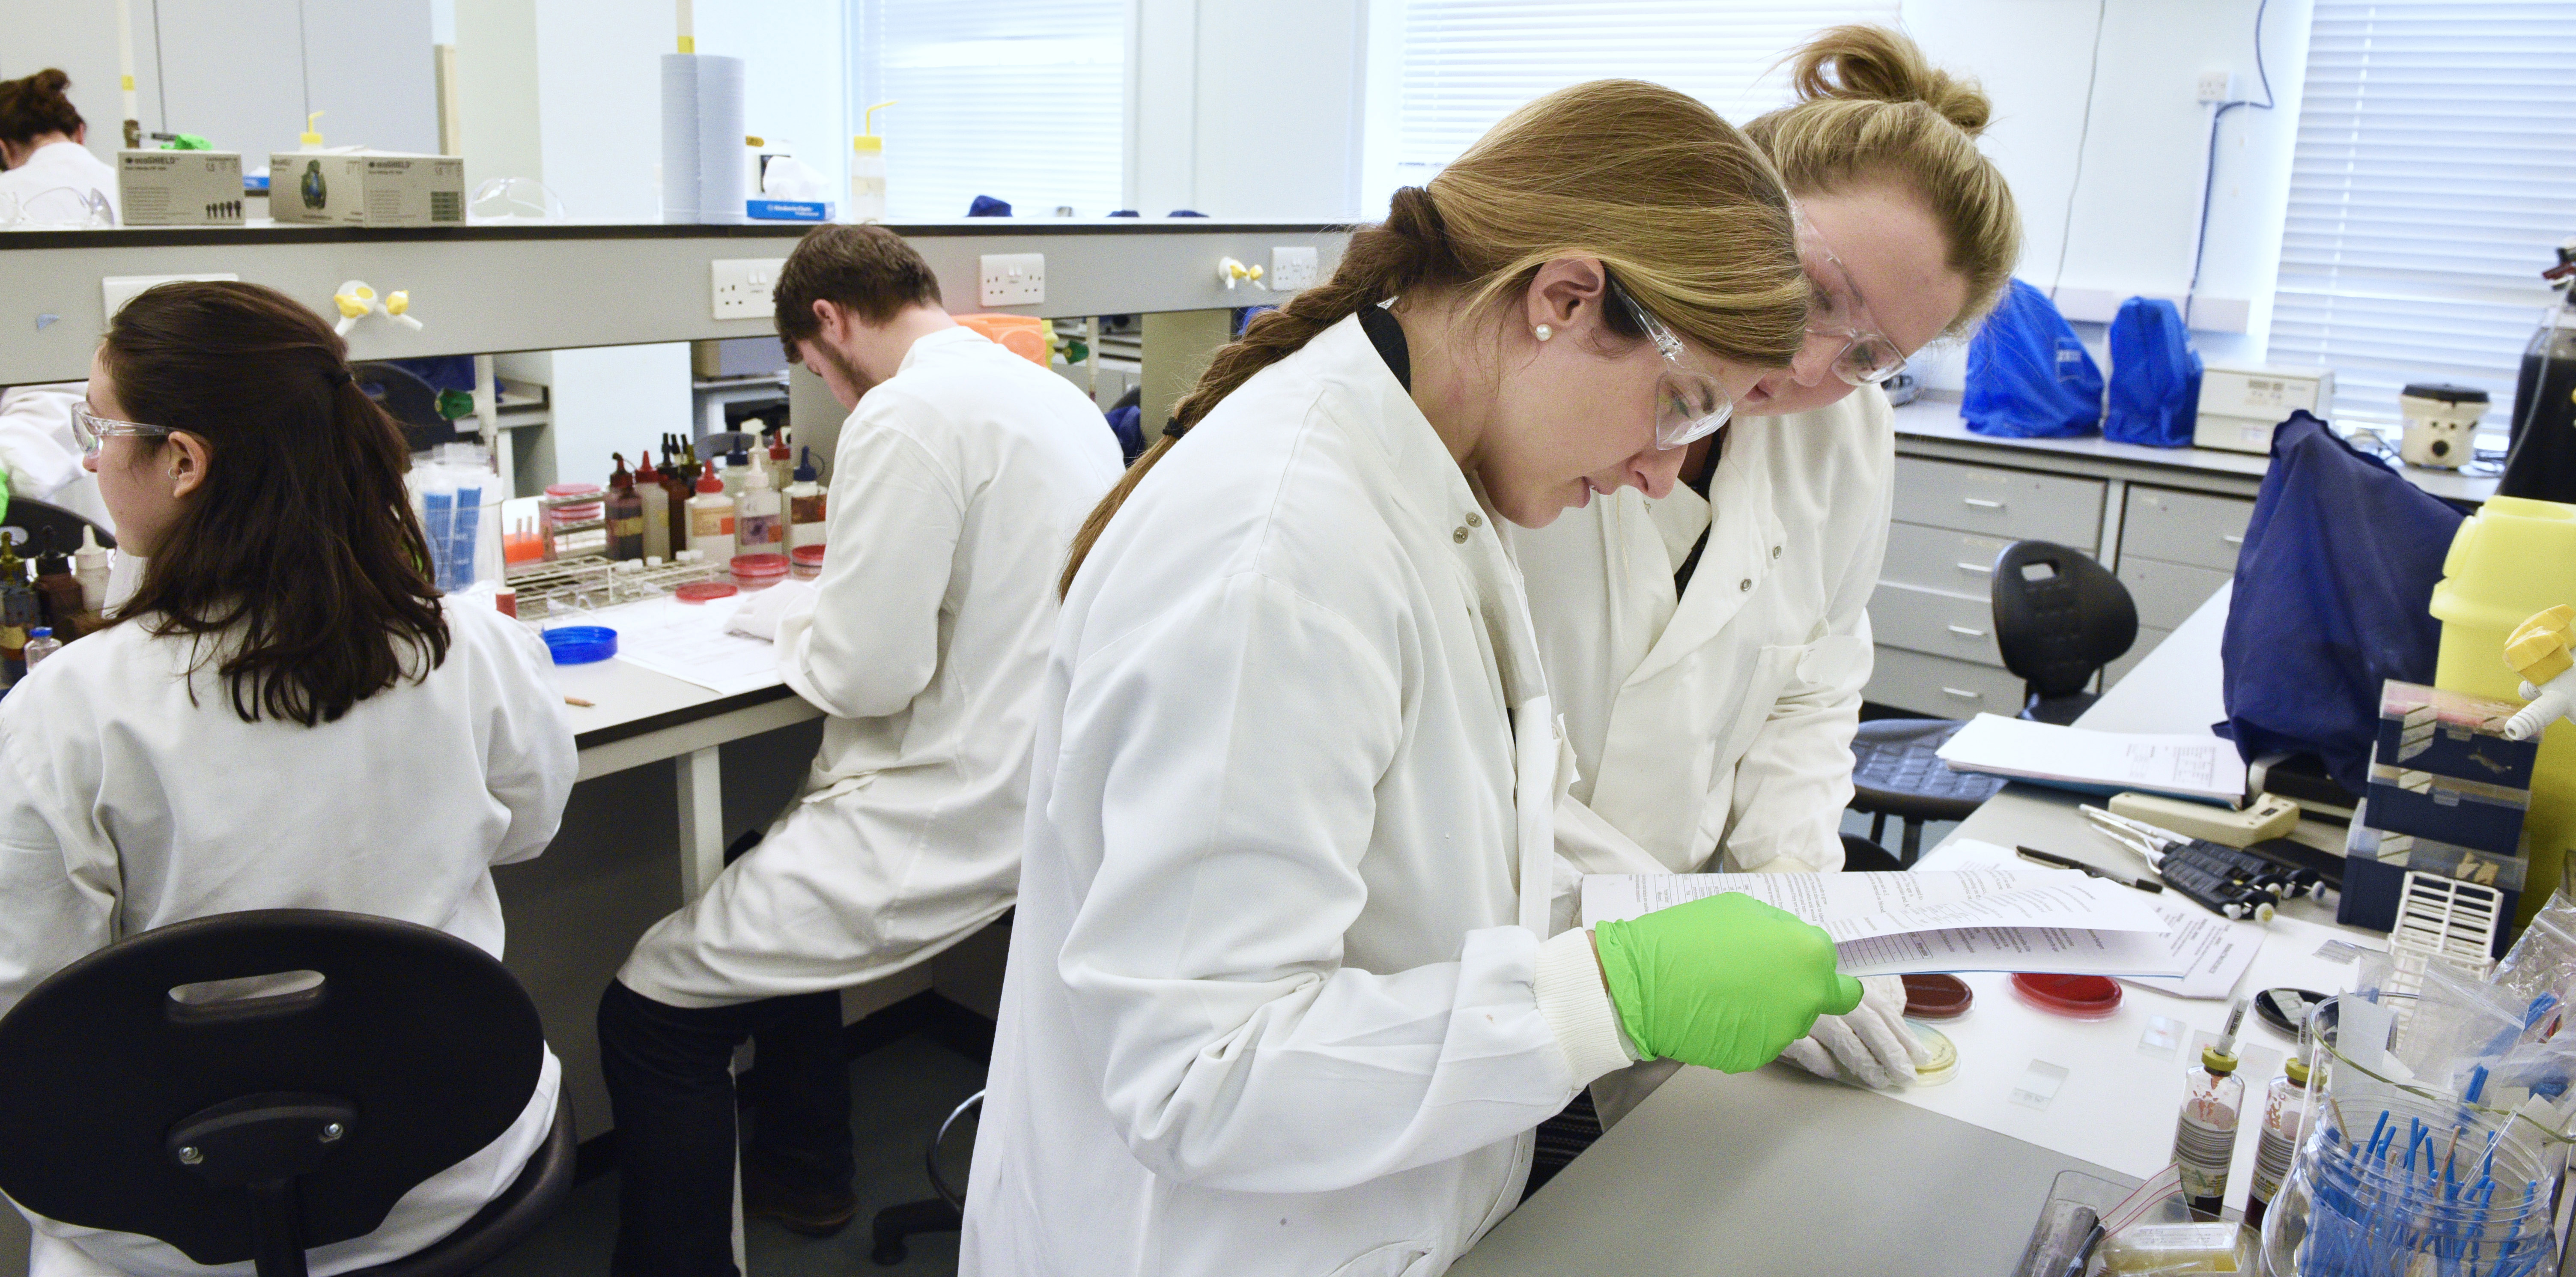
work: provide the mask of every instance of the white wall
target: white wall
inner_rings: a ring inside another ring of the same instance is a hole
[[[698,52],[743,58],[747,62],[745,117],[748,134],[762,137],[772,151],[783,140],[792,144],[795,157],[822,173],[831,192],[846,192],[852,123],[846,75],[848,0],[697,0],[693,9]]]
[[[1128,158],[1128,205],[1151,216],[1186,207],[1217,218],[1333,221],[1359,216],[1371,0],[1137,0],[1130,46],[1133,111]]]

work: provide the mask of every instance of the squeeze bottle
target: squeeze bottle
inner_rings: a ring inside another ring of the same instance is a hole
[[[780,494],[771,488],[765,463],[745,467],[744,488],[737,498],[737,554],[784,553]]]
[[[94,528],[85,525],[82,530],[83,543],[73,555],[74,575],[81,588],[84,611],[95,613],[103,609],[106,598],[109,569],[109,552],[96,543]]]
[[[882,221],[887,214],[887,175],[883,137],[875,132],[872,121],[875,112],[896,103],[889,101],[869,107],[863,115],[864,132],[854,137],[850,168],[850,188],[846,219],[852,223]]]
[[[792,484],[793,453],[786,441],[786,426],[780,425],[770,431],[767,459],[770,486],[775,491],[782,492]]]
[[[818,473],[813,463],[810,449],[802,450],[802,460],[794,472],[794,482],[783,492],[787,509],[787,543],[790,550],[803,546],[823,544],[826,536],[826,491],[818,481]]]
[[[634,475],[627,470],[621,454],[612,454],[617,464],[611,479],[611,492],[605,504],[610,559],[617,561],[635,561],[643,558],[643,535],[644,513],[642,499],[636,489]]]
[[[655,468],[648,448],[634,473],[635,492],[641,502],[643,523],[642,534],[642,554],[647,559],[669,559],[671,552],[671,494],[665,483],[663,473]]]
[[[724,483],[716,476],[714,461],[708,461],[696,485],[696,494],[688,503],[691,548],[701,551],[705,560],[721,568],[729,566],[735,552],[735,503],[724,491]]]

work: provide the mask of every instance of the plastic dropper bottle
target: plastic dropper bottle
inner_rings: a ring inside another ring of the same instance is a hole
[[[82,546],[73,553],[74,575],[82,591],[83,611],[91,613],[100,612],[105,605],[109,572],[109,552],[97,544],[93,527],[84,524]]]
[[[666,434],[663,441],[664,463],[662,470],[662,483],[667,492],[668,542],[669,556],[675,560],[678,553],[688,547],[688,503],[693,494],[693,472],[681,458],[681,452],[674,437]]]
[[[670,490],[665,486],[663,474],[654,467],[650,448],[642,452],[640,462],[634,473],[634,489],[641,503],[642,521],[641,539],[643,556],[647,559],[669,559],[671,550]]]
[[[643,502],[637,490],[635,477],[627,468],[621,453],[612,453],[615,467],[610,479],[610,494],[605,503],[609,556],[614,561],[634,561],[643,558]]]
[[[737,497],[737,554],[785,553],[780,494],[771,488],[765,463],[747,466],[742,491]]]
[[[771,489],[782,493],[791,485],[794,462],[793,453],[786,440],[787,428],[782,424],[770,430],[767,454],[767,464]]]
[[[2204,1049],[2198,1066],[2187,1070],[2185,1094],[2177,1124],[2173,1157],[2180,1171],[2180,1188],[2194,1214],[2215,1220],[2221,1215],[2243,1108],[2245,1084],[2237,1074],[2236,1041],[2247,1003],[2240,999],[2232,1009],[2220,1041]]]
[[[60,650],[63,644],[53,637],[53,630],[49,627],[37,627],[30,630],[24,648],[24,661],[26,669],[31,672],[42,661]]]
[[[752,464],[747,448],[737,438],[737,447],[725,456],[721,475],[722,487],[727,496],[739,499]]]
[[[2288,1176],[2304,1127],[2310,1099],[2310,1070],[2306,1059],[2294,1056],[2285,1063],[2283,1076],[2272,1081],[2267,1090],[2244,1220],[2248,1228],[2259,1228],[2269,1204]]]
[[[810,447],[802,450],[801,462],[794,471],[794,481],[783,493],[787,509],[787,544],[790,551],[800,547],[823,544],[826,536],[826,491],[820,483]]]
[[[690,548],[703,552],[703,558],[721,570],[729,566],[735,552],[735,503],[724,491],[724,483],[716,475],[714,462],[708,461],[696,485],[696,494],[687,504],[690,521]]]

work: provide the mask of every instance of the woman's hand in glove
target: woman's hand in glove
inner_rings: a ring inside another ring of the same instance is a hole
[[[1839,1070],[1875,1090],[1915,1084],[1918,1066],[1929,1061],[1929,1049],[1901,1020],[1906,999],[1901,976],[1862,977],[1864,995],[1861,1006],[1842,1016],[1817,1019],[1809,1036],[1789,1045],[1782,1056],[1823,1078],[1836,1078]]]
[[[1731,1072],[1749,1071],[1773,1060],[1789,1044],[1807,1035],[1819,1016],[1847,1014],[1863,1001],[1862,983],[1835,972],[1836,950],[1824,931],[1742,893],[1727,893],[1660,910],[1630,921],[1600,923],[1594,930],[1595,949],[1611,999],[1630,1040],[1650,1058],[1670,1058]]]

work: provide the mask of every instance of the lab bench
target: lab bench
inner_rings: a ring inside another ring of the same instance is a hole
[[[2012,1270],[2056,1174],[2069,1169],[2133,1185],[2166,1166],[2193,1035],[2217,1033],[2229,1009],[2227,1000],[2188,1000],[2125,983],[2118,1013],[2094,1023],[2057,1017],[2018,1002],[2001,974],[1967,974],[1976,1001],[1966,1017],[1938,1025],[1959,1050],[1959,1066],[1949,1082],[1884,1095],[1814,1078],[1783,1063],[1732,1076],[1686,1067],[1488,1235],[1450,1271],[1460,1277],[1566,1273],[1895,1273],[1992,1277]],[[2079,725],[2106,730],[2204,734],[2221,717],[2218,645],[2228,602],[2223,589],[2177,623],[2172,640],[2137,665],[2138,678],[2109,691]],[[2013,783],[1976,813],[1922,867],[1967,864],[1963,840],[2042,847],[2118,868],[2124,856],[2088,831],[2075,795]],[[2385,937],[2334,925],[2330,906],[2303,899],[2286,903],[2236,994],[2284,983],[2333,993],[2348,988],[2355,969],[2317,952],[2327,939],[2384,948]],[[2249,1019],[2242,1054],[2249,1083],[2269,1082],[2293,1040]],[[2229,1205],[2241,1208],[2256,1142],[2250,1129],[2239,1140]]]
[[[2129,652],[2106,667],[2103,685],[2116,685],[2230,579],[2268,457],[2196,447],[2165,449],[2118,443],[2095,436],[2066,439],[2000,439],[1968,431],[1956,400],[1926,398],[1895,410],[1896,462],[1893,522],[1884,568],[1869,607],[1876,646],[1874,672],[1864,697],[1874,703],[1935,717],[2017,712],[2024,698],[2024,682],[2006,670],[1992,634],[1990,574],[1995,557],[2013,540],[2040,539],[2082,550],[2110,568],[2128,588],[2139,615],[2139,636]],[[2397,469],[2420,489],[2454,504],[2473,507],[2493,494],[2497,480],[2401,465]]]

